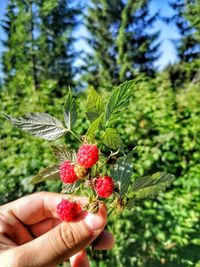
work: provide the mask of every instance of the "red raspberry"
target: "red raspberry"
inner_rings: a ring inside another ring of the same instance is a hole
[[[78,178],[75,173],[74,171],[74,167],[70,161],[65,161],[60,167],[60,177],[64,184],[65,183],[74,183]]]
[[[77,155],[77,159],[79,164],[86,168],[90,168],[98,161],[99,157],[99,153],[98,149],[96,145],[92,145],[88,144],[86,145],[82,145],[79,149]]]
[[[73,202],[67,201],[69,200],[62,199],[60,203],[58,204],[56,209],[57,211],[57,213],[61,219],[61,220],[69,222],[69,221],[73,221],[78,215],[81,210],[79,203]]]
[[[108,176],[104,176],[106,177],[100,177],[95,181],[95,185],[94,188],[96,192],[98,195],[99,196],[103,198],[108,198],[113,192],[114,187],[114,183],[112,178]]]

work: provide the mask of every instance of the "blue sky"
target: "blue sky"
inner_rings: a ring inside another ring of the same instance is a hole
[[[166,25],[166,24],[159,20],[154,25],[154,29],[152,30],[160,30],[161,34],[160,37],[161,45],[160,50],[162,54],[158,61],[156,62],[156,66],[161,70],[169,63],[173,63],[177,61],[176,52],[173,46],[173,45],[170,41],[170,39],[178,39],[179,35],[175,26],[170,24],[171,25]],[[150,11],[152,14],[159,10],[160,14],[164,16],[167,16],[172,15],[173,10],[170,7],[167,0],[152,0],[151,4],[150,5]],[[8,0],[0,0],[0,22],[3,18],[6,10],[6,6],[8,2]],[[76,45],[77,49],[81,49],[79,47],[83,48],[88,49],[86,43],[83,42],[85,41],[80,40]],[[81,37],[84,33],[84,35],[88,33],[83,29],[78,29],[77,34]],[[1,27],[0,28],[0,39],[4,39],[5,37],[4,33]],[[3,48],[2,44],[0,44],[0,55],[2,54]],[[0,69],[0,77],[2,76],[1,71]]]

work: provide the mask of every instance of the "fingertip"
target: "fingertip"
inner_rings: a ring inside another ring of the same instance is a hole
[[[105,230],[104,230],[94,242],[93,244],[93,248],[96,250],[108,250],[112,249],[115,243],[115,239],[113,235]]]
[[[70,258],[70,261],[71,267],[89,267],[89,261],[85,250],[83,250],[81,251]]]
[[[106,224],[106,220],[105,219],[101,214],[100,212],[96,214],[89,213],[87,214],[84,220],[87,226],[92,232],[96,232],[101,230],[101,232],[104,228]]]
[[[107,211],[105,203],[99,202],[99,207],[98,212],[94,213],[86,211],[84,214],[84,220],[87,226],[92,232],[103,231],[104,228],[107,222]]]

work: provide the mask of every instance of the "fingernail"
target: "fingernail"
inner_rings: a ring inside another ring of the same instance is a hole
[[[102,229],[103,225],[103,220],[102,216],[100,216],[96,214],[97,215],[89,213],[88,213],[86,217],[85,218],[85,222],[92,231],[96,231]]]

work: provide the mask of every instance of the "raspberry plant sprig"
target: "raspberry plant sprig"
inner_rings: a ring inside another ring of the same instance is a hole
[[[122,141],[113,124],[123,110],[129,103],[134,85],[136,81],[127,81],[122,84],[113,91],[105,106],[100,96],[91,86],[86,103],[85,112],[90,125],[84,136],[78,136],[73,130],[77,120],[77,109],[75,101],[69,89],[64,106],[63,111],[65,125],[58,119],[46,113],[38,113],[40,112],[26,114],[21,117],[15,118],[7,115],[3,115],[14,125],[31,134],[49,141],[55,140],[61,137],[65,134],[72,134],[80,144],[78,151],[70,150],[70,144],[67,146],[51,146],[54,155],[59,162],[56,164],[47,167],[30,180],[30,184],[36,184],[51,179],[60,179],[62,183],[62,192],[68,194],[67,199],[63,199],[57,207],[57,212],[61,219],[67,221],[74,220],[81,210],[88,210],[94,213],[98,211],[98,201],[104,201],[108,206],[111,211],[116,210],[132,209],[137,199],[153,196],[166,188],[174,179],[173,175],[160,172],[144,177],[139,177],[132,182],[133,170],[132,164],[134,149],[127,154],[125,154]],[[80,204],[73,200],[73,195],[83,195],[89,197],[89,203],[81,207]]]

